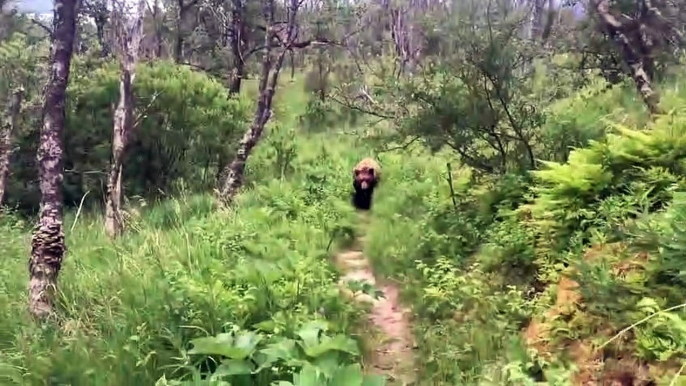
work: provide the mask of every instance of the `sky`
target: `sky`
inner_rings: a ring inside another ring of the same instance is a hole
[[[41,14],[46,13],[51,13],[53,8],[53,0],[14,0],[14,2],[17,6],[17,9],[22,12],[28,12]]]

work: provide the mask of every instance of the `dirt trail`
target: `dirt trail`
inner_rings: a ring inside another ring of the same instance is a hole
[[[344,273],[339,282],[340,288],[344,295],[361,303],[366,303],[370,305],[369,322],[374,331],[368,331],[367,344],[372,351],[369,359],[370,363],[366,367],[368,372],[384,375],[388,378],[387,385],[416,385],[413,349],[414,345],[408,317],[409,310],[402,309],[399,299],[399,291],[396,285],[388,283],[379,283],[375,276],[368,260],[363,253],[364,237],[358,237],[354,246],[336,256],[336,264]],[[376,299],[372,296],[358,291],[354,294],[347,286],[347,281],[357,281],[370,283],[375,289],[383,292],[383,297]]]

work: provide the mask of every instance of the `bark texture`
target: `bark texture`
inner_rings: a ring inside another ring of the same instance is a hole
[[[29,263],[29,312],[38,319],[45,319],[53,313],[53,296],[62,262],[66,250],[63,226],[62,182],[63,178],[63,135],[65,119],[65,92],[68,84],[75,32],[75,25],[77,0],[55,0],[49,76],[44,92],[43,123],[40,132],[40,142],[37,153],[40,180],[41,200],[39,220],[33,233],[31,255]]]
[[[659,106],[659,95],[653,87],[650,76],[646,70],[646,65],[651,66],[651,63],[644,63],[647,58],[643,53],[648,51],[645,47],[639,25],[630,22],[622,23],[610,12],[610,0],[593,0],[592,5],[596,12],[600,20],[601,25],[612,39],[619,50],[640,95],[651,114],[658,114],[662,112]]]
[[[134,124],[134,103],[133,83],[135,76],[135,67],[138,60],[140,43],[142,39],[142,28],[143,2],[140,2],[138,12],[130,19],[125,15],[123,2],[116,1],[114,5],[113,14],[116,42],[120,66],[119,89],[119,99],[114,112],[112,146],[112,160],[108,176],[105,221],[105,229],[108,236],[113,238],[119,235],[123,230],[121,207],[123,159]]]
[[[123,230],[123,226],[121,210],[121,183],[124,151],[126,147],[128,134],[131,126],[133,105],[132,78],[131,72],[123,71],[120,73],[119,100],[114,113],[112,148],[112,160],[107,181],[107,194],[105,216],[105,229],[108,236],[112,238],[118,236]]]
[[[10,170],[10,158],[12,151],[12,135],[15,129],[20,112],[24,92],[23,88],[17,88],[11,95],[0,129],[0,206],[4,203],[7,186],[7,181]]]
[[[236,155],[230,164],[226,166],[222,174],[224,177],[219,195],[221,200],[226,204],[231,203],[242,185],[246,163],[252,150],[259,142],[265,126],[271,115],[271,108],[279,74],[283,64],[286,53],[293,49],[296,45],[295,40],[297,36],[296,19],[298,8],[300,4],[300,0],[288,0],[288,19],[286,29],[286,38],[282,40],[281,50],[274,62],[272,55],[275,34],[274,15],[274,0],[266,0],[263,10],[266,21],[265,36],[265,50],[263,58],[259,86],[259,93],[256,110],[251,125],[242,138]]]
[[[186,35],[187,33],[185,29],[187,20],[187,15],[191,8],[197,4],[199,0],[191,0],[187,2],[183,0],[177,0],[177,26],[175,47],[174,51],[176,63],[183,63],[185,59],[184,47]]]
[[[232,0],[231,22],[230,29],[230,42],[234,67],[231,73],[229,84],[229,94],[239,94],[245,73],[245,60],[244,56],[245,52],[247,34],[246,27],[246,13],[244,0]]]
[[[95,24],[97,41],[100,45],[101,51],[100,50],[101,57],[105,58],[110,55],[110,46],[106,34],[106,30],[109,20],[109,12],[107,8],[107,0],[88,0],[83,2],[83,10],[85,14],[93,18]]]

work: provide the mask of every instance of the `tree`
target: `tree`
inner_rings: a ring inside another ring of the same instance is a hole
[[[23,88],[19,87],[12,92],[0,129],[0,205],[3,205],[6,188],[7,178],[9,174],[10,158],[12,150],[12,134],[16,127],[21,107],[24,92]]]
[[[97,40],[100,46],[100,55],[104,58],[109,56],[110,52],[110,45],[106,37],[106,28],[109,22],[109,12],[107,9],[107,0],[84,0],[81,11],[87,16],[91,17],[93,19],[96,29]]]
[[[63,137],[65,117],[65,96],[69,79],[76,25],[76,10],[77,0],[55,0],[50,57],[50,74],[44,91],[43,114],[43,122],[40,132],[40,142],[37,153],[41,195],[41,203],[38,223],[33,233],[31,255],[29,263],[29,312],[38,319],[45,319],[53,313],[53,293],[66,249],[63,228],[62,182],[64,169],[63,160]]]
[[[113,1],[112,20],[114,25],[115,43],[120,69],[119,92],[119,99],[114,112],[112,144],[112,159],[107,181],[107,190],[105,224],[106,233],[111,237],[116,237],[122,230],[123,225],[121,214],[121,192],[123,157],[132,132],[135,125],[133,114],[135,108],[134,103],[133,83],[135,76],[135,67],[138,61],[140,43],[142,39],[142,22],[145,3],[139,0],[138,8],[134,15],[130,14],[124,1]]]
[[[148,5],[148,9],[151,15],[154,33],[154,42],[153,57],[158,59],[162,57],[163,38],[162,35],[162,27],[164,15],[161,9],[160,4],[160,0],[153,0],[152,6],[150,3],[146,2]]]
[[[646,58],[641,52],[647,52],[639,27],[639,23],[622,23],[610,12],[610,0],[594,0],[590,3],[597,14],[602,27],[611,38],[621,53],[621,56],[628,68],[629,73],[634,82],[641,97],[651,113],[655,114],[661,112],[659,105],[659,96],[653,87],[649,72],[646,67],[652,67],[652,64],[646,62]]]
[[[301,0],[289,0],[287,4],[287,22],[284,30],[279,31],[283,36],[279,37],[276,30],[275,17],[275,7],[274,0],[265,0],[263,7],[263,12],[266,23],[265,28],[264,51],[262,61],[262,66],[259,84],[259,92],[256,109],[252,123],[240,141],[237,153],[233,160],[225,168],[223,173],[224,177],[219,195],[220,199],[227,204],[232,202],[243,182],[243,177],[246,163],[251,152],[260,139],[265,126],[271,115],[271,107],[278,81],[279,74],[283,64],[286,53],[296,47],[305,46],[307,42],[299,43],[295,41],[298,35],[297,14]],[[280,50],[275,60],[273,52],[274,43],[278,36]]]
[[[0,41],[4,40],[13,33],[17,23],[16,12],[14,9],[7,9],[10,2],[7,0],[0,0]]]
[[[186,36],[186,24],[189,11],[197,4],[199,0],[191,0],[187,2],[183,0],[177,0],[177,26],[175,48],[174,52],[176,63],[183,63],[185,58],[184,47]]]
[[[244,0],[232,0],[232,5],[230,27],[230,42],[234,68],[231,73],[229,87],[230,94],[239,94],[241,87],[243,78],[245,75],[245,60],[247,41],[247,35],[246,20],[247,14]]]

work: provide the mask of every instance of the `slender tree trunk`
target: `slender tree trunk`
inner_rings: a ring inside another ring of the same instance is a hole
[[[50,74],[44,91],[43,124],[40,133],[40,142],[37,153],[39,168],[41,199],[39,221],[33,233],[31,257],[29,263],[29,312],[38,319],[45,319],[53,313],[53,296],[66,247],[63,229],[63,211],[62,192],[63,168],[63,135],[65,119],[65,92],[69,81],[70,69],[75,33],[76,8],[77,0],[55,0],[53,19],[53,30],[50,60]]]
[[[229,91],[228,89],[230,95],[239,94],[240,92],[245,71],[244,70],[244,64],[243,59],[239,58],[234,60],[234,66],[231,72],[229,84]]]
[[[97,40],[101,46],[101,58],[107,58],[110,53],[110,48],[105,36],[105,26],[107,22],[107,18],[106,15],[99,15],[95,17],[96,31]]]
[[[533,0],[532,18],[531,25],[531,35],[530,39],[535,41],[541,38],[543,29],[543,16],[545,5],[545,0]]]
[[[185,36],[184,32],[187,12],[190,8],[198,2],[198,0],[191,0],[187,3],[184,2],[184,0],[177,0],[178,13],[177,18],[177,29],[176,33],[175,54],[175,59],[176,63],[183,63],[185,56],[184,52]]]
[[[83,7],[83,14],[92,18],[94,21],[96,32],[96,38],[101,47],[100,56],[104,58],[108,57],[111,51],[106,34],[106,30],[109,20],[109,12],[107,8],[107,2],[110,0],[84,0],[82,5]],[[77,12],[79,12],[78,8],[82,6],[77,3]],[[77,31],[76,39],[78,40],[79,35]],[[77,28],[79,21],[77,18]]]
[[[23,88],[18,88],[12,93],[7,110],[3,119],[2,126],[0,126],[0,207],[4,202],[7,187],[6,185],[10,167],[10,158],[12,150],[12,136],[17,124],[22,102],[24,92]]]
[[[159,0],[155,0],[154,3],[153,13],[153,17],[155,32],[155,55],[158,59],[162,57],[162,47],[163,45],[162,30],[161,26],[162,22],[159,18],[161,13],[160,11]]]
[[[225,177],[220,192],[220,199],[226,204],[231,204],[243,182],[245,166],[252,150],[257,144],[261,137],[264,128],[271,115],[272,102],[278,81],[278,77],[286,54],[294,43],[297,11],[300,0],[289,0],[287,36],[281,51],[275,63],[273,63],[272,56],[274,13],[274,0],[265,0],[264,12],[266,21],[265,44],[265,50],[262,63],[262,69],[260,77],[258,101],[252,124],[239,143],[239,148],[236,155],[230,164],[226,166],[223,173]]]
[[[290,58],[291,72],[290,77],[291,81],[294,81],[295,77],[295,62],[294,53],[292,50],[290,53]]]
[[[548,11],[546,21],[543,29],[541,38],[544,43],[547,42],[548,38],[549,38],[553,28],[553,26],[557,17],[558,11],[555,4],[555,0],[548,0]]]
[[[650,77],[646,70],[645,57],[641,54],[643,44],[641,34],[637,26],[625,26],[612,15],[610,11],[609,0],[593,0],[592,4],[599,17],[602,26],[613,40],[629,70],[631,76],[640,95],[651,114],[658,114],[662,112],[659,106],[659,95],[653,87]]]
[[[230,43],[234,65],[231,74],[229,86],[229,94],[239,94],[245,73],[245,63],[243,55],[244,50],[244,46],[243,42],[245,38],[245,5],[242,0],[232,0]]]
[[[113,239],[123,231],[123,226],[121,210],[122,180],[122,174],[123,160],[130,136],[135,124],[133,115],[135,104],[133,89],[133,83],[135,76],[135,67],[138,60],[140,43],[142,39],[142,21],[144,9],[144,0],[139,1],[138,10],[132,21],[126,16],[129,12],[124,12],[124,0],[118,0],[113,3],[113,23],[115,31],[117,49],[120,65],[119,99],[114,112],[112,146],[112,159],[108,176],[105,221],[105,229],[108,236]]]
[[[112,144],[112,161],[107,181],[107,192],[105,220],[105,229],[108,236],[113,238],[119,235],[123,230],[123,225],[121,211],[121,182],[124,153],[127,145],[128,134],[132,125],[134,102],[132,86],[132,75],[130,71],[122,70],[120,75],[119,100],[114,113],[114,122]]]

